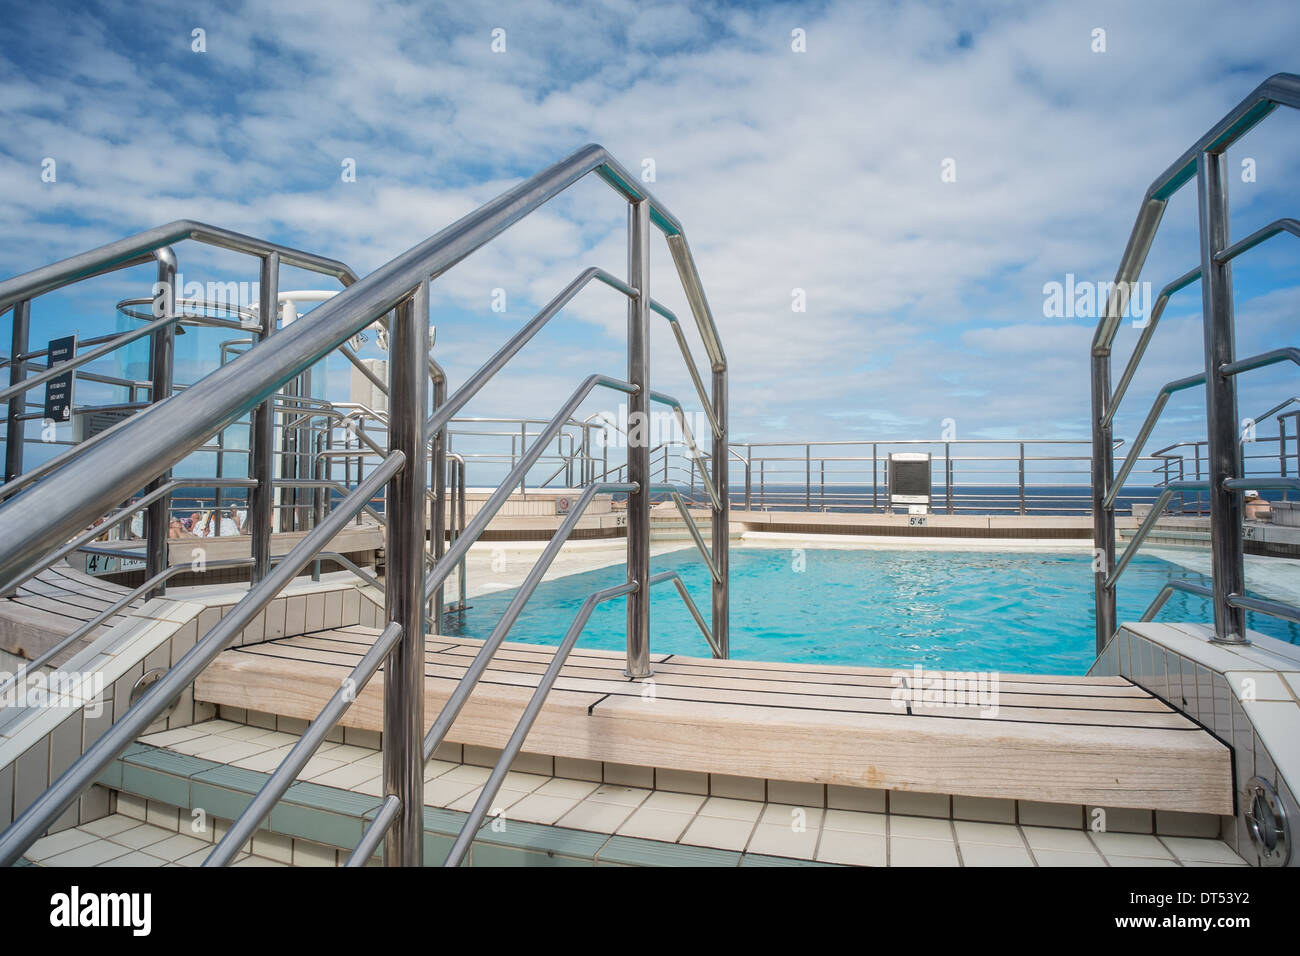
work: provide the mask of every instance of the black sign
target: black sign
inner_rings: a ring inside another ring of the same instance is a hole
[[[46,385],[44,409],[44,419],[58,423],[70,421],[73,407],[73,396],[74,370],[69,371],[48,381]],[[71,360],[76,354],[77,336],[75,335],[49,340],[47,359],[50,369],[59,363]]]

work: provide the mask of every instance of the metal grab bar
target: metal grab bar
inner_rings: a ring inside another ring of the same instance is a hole
[[[596,606],[609,600],[630,594],[638,589],[638,583],[631,581],[594,592],[585,599],[557,649],[502,752],[442,865],[447,868],[459,866],[473,841],[514,760],[520,751],[555,682]],[[674,582],[700,628],[716,653],[717,647],[700,614],[676,571],[667,571],[653,574],[649,579],[650,586],[670,580]]]
[[[1157,397],[1136,436],[1129,452],[1103,499],[1103,506],[1109,508],[1113,506],[1115,499],[1135,465],[1160,416],[1172,395],[1176,392],[1206,384],[1206,376],[1204,372],[1167,383],[1159,390]]]
[[[1209,489],[1208,483],[1201,481],[1176,481],[1166,485],[1121,557],[1114,570],[1105,581],[1105,588],[1113,591],[1119,578],[1161,516],[1165,507],[1175,493],[1190,491],[1205,491]]]
[[[153,576],[83,624],[66,637],[31,661],[27,663],[0,688],[1,694],[29,673],[43,666],[56,655],[140,597],[177,574],[193,570],[191,565],[181,564],[169,567]],[[207,569],[217,569],[249,566],[253,563],[250,559],[224,559],[204,564]],[[114,551],[114,555],[122,553]]]
[[[714,561],[683,498],[675,486],[669,485],[651,485],[651,493],[661,493],[666,491],[671,497],[679,511],[693,540],[711,575],[715,581],[721,581],[721,574]]]
[[[1119,381],[1106,403],[1106,409],[1101,421],[1103,426],[1110,426],[1114,416],[1120,405],[1150,343],[1168,302],[1172,295],[1200,279],[1201,267],[1197,266],[1169,284],[1160,292]]]
[[[390,622],[345,679],[272,774],[259,790],[239,817],[203,862],[204,867],[227,866],[283,795],[369,681],[403,632],[398,622]]]
[[[1180,591],[1197,595],[1212,600],[1214,595],[1211,588],[1185,581],[1170,581],[1158,593],[1139,620],[1145,622],[1151,621],[1175,591]]]
[[[488,664],[580,518],[596,495],[600,493],[621,492],[633,493],[639,490],[634,483],[598,483],[590,486],[580,495],[515,593],[499,621],[476,655],[433,723],[424,740],[423,752],[426,762],[440,744],[466,702]],[[439,564],[445,564],[453,555],[450,551]],[[514,487],[507,482],[502,488]]]
[[[510,497],[515,487],[583,400],[599,385],[632,394],[636,387],[606,375],[592,374],[576,389],[512,470],[464,528],[460,536],[451,545],[430,571],[425,584],[425,600],[429,602],[454,567],[478,538],[496,513]]]
[[[442,865],[446,867],[457,867],[467,852],[512,763],[519,752],[562,668],[596,606],[609,600],[632,593],[639,587],[638,582],[630,581],[594,592],[585,599],[555,653],[502,752]]]
[[[362,839],[344,864],[345,868],[363,867],[367,865],[387,835],[402,808],[401,798],[396,794],[389,794],[386,798],[363,835]]]
[[[169,705],[314,557],[321,547],[338,533],[369,498],[405,465],[405,456],[400,451],[393,453],[293,549],[282,562],[256,585],[156,683],[40,796],[0,836],[0,866],[10,866],[100,775],[128,744],[140,736]]]

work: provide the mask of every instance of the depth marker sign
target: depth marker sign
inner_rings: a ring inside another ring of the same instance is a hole
[[[67,372],[46,382],[44,410],[44,420],[61,423],[70,421],[73,404],[73,388],[75,373],[72,369]],[[77,347],[77,335],[73,335],[50,340],[48,345],[47,362],[50,368],[61,362],[69,361],[75,356]]]

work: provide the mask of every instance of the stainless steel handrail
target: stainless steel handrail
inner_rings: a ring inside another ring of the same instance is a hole
[[[1169,400],[1173,393],[1206,384],[1206,376],[1204,372],[1166,383],[1159,391],[1153,404],[1137,434],[1129,451],[1118,473],[1114,478],[1102,501],[1104,507],[1112,507],[1115,499],[1127,479]]]
[[[1169,199],[1190,180],[1197,178],[1201,260],[1202,320],[1205,327],[1208,451],[1207,474],[1210,484],[1212,577],[1215,630],[1219,640],[1244,643],[1244,614],[1233,610],[1228,597],[1244,589],[1241,504],[1223,480],[1234,476],[1237,444],[1236,393],[1232,377],[1223,375],[1220,368],[1233,362],[1232,292],[1228,261],[1279,231],[1295,233],[1295,220],[1281,219],[1236,244],[1229,243],[1224,151],[1278,106],[1300,108],[1300,75],[1276,74],[1262,83],[1194,144],[1150,185],[1143,199],[1091,344],[1091,377],[1094,544],[1101,559],[1095,576],[1097,644],[1099,652],[1116,628],[1116,596],[1105,584],[1115,553],[1115,482],[1111,450],[1113,414],[1123,393],[1110,391],[1111,350],[1129,295],[1144,266]],[[1151,336],[1147,333],[1138,344],[1144,349]],[[1127,372],[1121,384],[1126,388],[1133,375]]]
[[[1118,580],[1162,515],[1164,508],[1175,493],[1189,491],[1201,491],[1208,490],[1208,483],[1201,481],[1180,481],[1168,483],[1164,488],[1141,525],[1131,540],[1114,569],[1107,578],[1104,586],[1109,590],[1113,590]]]
[[[524,743],[563,667],[594,610],[599,604],[634,592],[639,586],[637,582],[632,581],[593,592],[584,600],[532,695],[459,832],[443,863],[442,867],[457,867],[463,861],[508,772]],[[670,571],[651,575],[650,585],[673,579],[686,598],[698,621],[703,620],[685,592],[677,573]]]
[[[401,798],[395,794],[390,793],[386,797],[370,824],[365,831],[361,840],[344,865],[347,868],[363,867],[367,865],[387,835],[402,808]]]
[[[609,376],[592,374],[580,384],[512,470],[464,528],[462,533],[430,570],[425,585],[425,600],[430,600],[454,567],[483,532],[490,521],[509,498],[520,479],[535,462],[537,458],[574,411],[598,385],[631,394],[635,391],[635,386]]]
[[[152,724],[159,714],[231,643],[274,598],[350,520],[355,512],[404,466],[406,456],[396,450],[290,552],[283,561],[256,585],[134,704],[0,835],[0,866],[10,866],[57,819],[59,815],[93,783],[113,759]]]
[[[392,311],[420,283],[443,272],[592,171],[598,174],[631,201],[649,201],[650,218],[665,234],[716,372],[725,370],[725,359],[679,222],[602,148],[593,144],[503,194],[316,307],[312,323],[295,323],[277,332],[275,349],[253,348],[171,399],[139,413],[108,441],[98,443],[32,489],[34,509],[0,509],[0,579],[8,578],[23,553],[52,547],[65,535],[174,464],[226,423],[254,408],[284,382],[298,375],[382,315]],[[113,261],[137,254],[146,242],[134,237],[0,284],[0,307],[87,274],[91,262]],[[176,241],[195,231],[190,223],[151,231],[148,241]],[[134,454],[119,454],[129,439]],[[285,252],[277,249],[282,263],[293,264]]]
[[[367,684],[403,632],[398,622],[390,622],[376,639],[294,745],[204,861],[203,867],[215,867],[228,865],[283,796],[341,718]]]
[[[127,265],[147,263],[155,250],[189,239],[197,242],[254,256],[277,255],[281,264],[336,277],[346,286],[358,279],[345,263],[193,220],[178,220],[107,244],[4,281],[0,281],[0,310],[6,309],[18,302],[45,294],[81,280],[114,271]]]
[[[431,757],[454,722],[490,661],[587,507],[598,493],[633,492],[638,490],[634,483],[602,483],[590,486],[579,496],[518,589],[490,635],[486,638],[442,708],[424,739],[423,752],[426,762]],[[454,547],[439,564],[444,564],[451,558]],[[508,488],[513,486],[504,482],[502,487]]]
[[[1146,622],[1151,621],[1175,591],[1180,591],[1201,596],[1208,599],[1213,599],[1213,592],[1211,588],[1185,581],[1171,581],[1163,586],[1141,617],[1139,621]]]

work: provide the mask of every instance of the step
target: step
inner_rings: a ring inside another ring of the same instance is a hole
[[[580,649],[570,655],[529,736],[529,749],[553,758],[632,766],[644,775],[730,776],[802,784],[988,800],[1222,815],[1233,814],[1231,752],[1225,744],[1154,695],[1122,677],[1000,675],[998,707],[948,707],[940,702],[899,701],[900,685],[912,672],[867,668],[780,664],[653,655],[654,688],[626,680],[622,654]],[[372,627],[351,626],[240,647],[222,654],[195,683],[195,699],[226,708],[267,712],[301,720],[313,718],[379,633]],[[548,647],[505,642],[447,737],[453,743],[482,747],[502,747],[554,652]],[[458,682],[482,642],[434,635],[426,643],[425,714],[431,721]],[[382,727],[382,675],[377,675],[345,715],[347,726],[375,732]]]
[[[502,813],[480,831],[469,855],[469,865],[610,865],[779,866],[802,865],[1245,865],[1218,839],[1174,835],[1174,831],[1090,833],[1082,829],[993,822],[958,811],[955,819],[902,812],[910,807],[847,805],[847,795],[833,787],[814,792],[775,791],[755,799],[629,785],[615,780],[553,775],[545,762],[528,756],[508,776],[496,802]],[[112,815],[42,839],[30,849],[26,863],[47,866],[197,866],[297,736],[290,732],[219,719],[141,738],[104,775],[117,807]],[[380,802],[382,754],[373,748],[334,741],[324,745],[235,865],[339,865]],[[450,747],[445,754],[455,760],[431,760],[426,773],[425,865],[438,865],[464,821],[496,754],[478,749]]]

